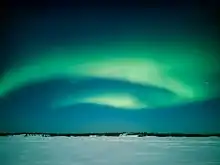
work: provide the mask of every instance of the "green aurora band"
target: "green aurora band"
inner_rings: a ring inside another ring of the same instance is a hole
[[[220,68],[215,57],[215,52],[209,49],[205,49],[202,45],[190,43],[183,45],[183,43],[175,43],[157,44],[153,45],[146,42],[124,42],[111,42],[96,46],[92,45],[82,46],[62,47],[42,52],[40,56],[23,59],[20,59],[4,73],[0,80],[0,97],[4,98],[13,91],[25,86],[33,83],[46,81],[58,77],[85,77],[108,78],[118,80],[128,81],[134,83],[145,85],[149,84],[158,87],[166,89],[183,98],[176,103],[184,103],[199,100],[203,100],[216,97],[220,91],[216,85],[212,85],[212,76],[219,72]],[[89,102],[100,102],[110,99],[100,98],[102,96],[97,96],[99,99],[85,98],[84,100],[93,100]],[[109,101],[109,104],[114,104],[113,101]],[[128,105],[124,105],[124,107],[128,107],[130,103]],[[123,104],[127,103],[125,99]],[[135,108],[135,104],[131,106]],[[116,105],[120,106],[117,102]]]

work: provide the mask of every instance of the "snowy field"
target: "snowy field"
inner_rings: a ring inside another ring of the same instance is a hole
[[[15,136],[10,137],[0,137],[0,164],[3,165],[220,165],[220,138],[215,137],[203,138],[161,137],[144,137],[140,138],[136,137],[45,137],[35,136],[31,137]]]

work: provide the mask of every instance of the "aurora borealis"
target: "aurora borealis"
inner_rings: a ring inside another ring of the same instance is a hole
[[[219,78],[220,74],[218,39],[216,23],[212,20],[213,16],[205,9],[189,7],[183,8],[128,8],[82,8],[66,9],[62,8],[40,9],[33,11],[23,8],[14,10],[13,24],[7,31],[11,52],[1,59],[0,92],[0,131],[19,132],[25,131],[54,132],[89,132],[134,131],[179,132],[220,132],[220,105],[219,101],[220,93]]]

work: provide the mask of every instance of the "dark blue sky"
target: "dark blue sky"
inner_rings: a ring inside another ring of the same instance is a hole
[[[216,21],[215,8],[191,5],[174,7],[161,6],[155,7],[135,7],[129,6],[119,7],[85,7],[81,6],[73,7],[58,7],[38,8],[18,7],[10,13],[10,26],[6,22],[5,31],[8,51],[1,54],[0,69],[0,131],[7,132],[109,132],[122,131],[174,132],[189,133],[220,133],[220,95],[219,78],[220,72],[218,52],[219,53],[218,25]]]

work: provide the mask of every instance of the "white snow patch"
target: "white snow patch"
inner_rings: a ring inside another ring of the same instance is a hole
[[[178,137],[172,138],[168,137],[159,138],[161,137],[134,137],[132,136],[122,137],[46,137],[34,136],[32,137],[15,136],[11,137],[0,137],[0,164],[5,165],[38,165],[36,164],[45,165],[147,165],[145,164],[154,165],[160,165],[164,164],[175,165],[220,165],[220,138],[186,138]]]

